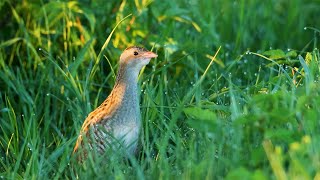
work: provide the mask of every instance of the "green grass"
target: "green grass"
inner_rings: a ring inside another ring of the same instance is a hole
[[[77,178],[118,179],[280,179],[311,179],[320,177],[320,80],[319,51],[320,5],[317,0],[267,1],[184,1],[104,1],[13,1],[5,0],[0,3],[0,178],[11,179],[73,179]],[[141,45],[158,53],[158,57],[150,62],[139,78],[143,129],[140,140],[140,153],[135,157],[121,158],[121,152],[109,152],[107,158],[91,159],[79,165],[71,154],[82,123],[89,112],[100,104],[108,95],[114,84],[118,58],[123,49],[132,44]]]

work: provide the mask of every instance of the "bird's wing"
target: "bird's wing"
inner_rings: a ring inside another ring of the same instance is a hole
[[[112,92],[109,97],[97,108],[89,114],[87,118],[85,120],[81,128],[81,130],[75,145],[73,152],[75,153],[78,149],[81,144],[82,144],[83,136],[87,136],[89,131],[88,131],[90,127],[91,126],[102,121],[106,121],[110,119],[112,119],[114,113],[118,107],[119,103],[115,100],[114,95]]]
[[[108,121],[110,119],[112,119],[112,116],[108,115],[104,115],[104,116],[100,118],[100,114],[99,116],[90,116],[91,112],[84,122],[82,126],[81,130],[76,142],[73,152],[75,153],[82,144],[83,140],[83,136],[88,137],[89,133],[89,129],[90,127],[98,122],[103,121],[101,120]]]

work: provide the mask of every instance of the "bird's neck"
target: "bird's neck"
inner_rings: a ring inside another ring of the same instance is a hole
[[[129,67],[126,65],[120,65],[117,76],[116,81],[116,83],[120,83],[133,84],[137,84],[137,81],[140,69],[135,68],[133,67]]]
[[[140,69],[136,69],[124,66],[125,65],[120,65],[116,81],[116,85],[114,89],[114,91],[122,97],[120,98],[122,102],[123,103],[130,104],[134,106],[138,105],[138,89],[137,85],[138,77]]]

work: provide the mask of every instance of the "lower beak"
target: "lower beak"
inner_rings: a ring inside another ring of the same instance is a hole
[[[143,57],[148,58],[156,58],[158,55],[150,51],[146,52],[143,54]]]

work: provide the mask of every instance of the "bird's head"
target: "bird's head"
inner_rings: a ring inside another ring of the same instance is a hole
[[[126,48],[120,57],[120,65],[128,66],[132,68],[136,68],[140,70],[142,67],[148,64],[151,58],[154,58],[158,56],[158,55],[141,47],[136,46],[133,46]]]

